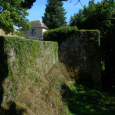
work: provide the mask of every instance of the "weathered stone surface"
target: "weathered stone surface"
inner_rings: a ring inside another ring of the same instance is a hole
[[[63,42],[62,43],[60,46],[60,49],[61,55],[62,53],[65,60],[67,57],[67,61],[64,63],[66,63],[77,68],[79,68],[79,69],[82,73],[81,74],[83,77],[87,77],[85,76],[86,74],[88,75],[89,73],[89,77],[91,74],[91,77],[86,79],[84,79],[88,81],[84,81],[89,85],[89,83],[88,79],[90,79],[93,84],[91,85],[94,85],[90,87],[93,87],[95,89],[101,90],[101,80],[100,65],[100,61],[98,59],[100,58],[98,44],[96,45],[98,46],[95,46],[90,43],[88,38],[80,38],[76,37],[76,34],[73,34],[71,35]],[[89,54],[88,53],[86,49],[90,50],[89,51]],[[92,56],[92,58],[90,57],[89,56],[89,55]],[[82,72],[83,73],[84,73],[84,76],[83,76]],[[85,80],[83,79],[80,81]],[[97,53],[94,53],[95,52]]]
[[[43,42],[37,40],[21,39],[17,37],[17,39],[14,38],[16,37],[11,37],[5,38],[5,37],[1,39],[1,42],[4,44],[0,44],[0,52],[4,55],[0,55],[1,62],[2,68],[0,68],[0,78],[2,75],[3,79],[2,77],[3,80],[0,79],[0,82],[4,81],[5,82],[1,83],[4,90],[4,95],[1,97],[0,98],[4,98],[0,100],[3,100],[2,105],[6,104],[5,101],[6,100],[10,101],[14,99],[16,99],[21,95],[18,93],[19,89],[22,93],[24,87],[26,86],[25,90],[34,85],[38,84],[38,83],[42,77],[46,74],[52,69],[54,65],[58,60],[58,43],[51,42],[47,41]],[[8,95],[7,96],[7,97],[4,96]],[[0,92],[1,94],[1,90]]]

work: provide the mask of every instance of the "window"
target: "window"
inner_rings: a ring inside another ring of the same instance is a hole
[[[31,35],[35,35],[36,33],[36,29],[31,29],[30,32]]]

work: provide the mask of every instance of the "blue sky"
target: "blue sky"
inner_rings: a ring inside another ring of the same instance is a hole
[[[30,22],[33,20],[41,20],[42,22],[42,16],[44,16],[46,6],[47,2],[47,0],[36,0],[36,3],[35,1],[32,7],[30,7],[32,8],[26,11],[30,14],[27,16],[26,15],[27,20],[28,18]],[[74,3],[75,4],[79,1],[77,0],[69,0],[66,2],[67,1],[62,2],[64,3],[63,6],[65,10],[65,12],[67,12],[65,16],[66,18],[67,16],[66,22],[69,22],[70,18],[70,17],[74,15],[74,13],[78,13],[79,9],[83,9],[82,4],[83,6],[86,5],[87,7],[90,0],[79,0],[81,1],[81,5],[80,2],[76,5],[74,7]],[[95,0],[95,3],[103,1],[101,0]],[[17,26],[13,26],[14,28],[18,28],[19,29]]]

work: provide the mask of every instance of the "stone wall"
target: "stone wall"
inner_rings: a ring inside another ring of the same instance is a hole
[[[42,77],[51,70],[53,66],[58,60],[58,42],[46,41],[45,42],[36,40],[24,39],[16,37],[6,36],[0,36],[0,78],[0,85],[2,84],[2,86],[0,86],[0,95],[0,99],[4,98],[3,99],[2,105],[4,105],[5,107],[6,101],[11,101],[19,98],[21,94],[18,94],[19,89],[22,92],[32,86],[37,85]],[[4,93],[5,94],[2,94],[1,89],[3,89]]]
[[[0,31],[0,35],[5,35],[5,33],[1,28]]]
[[[94,44],[88,37],[82,38],[84,36],[78,37],[77,36],[77,31],[76,33],[69,36],[68,37],[65,41],[63,41],[59,48],[60,49],[60,53],[63,54],[63,58],[66,59],[69,59],[69,61],[67,60],[68,61],[64,62],[70,66],[73,66],[77,68],[81,71],[81,74],[79,74],[79,78],[78,82],[80,80],[80,82],[84,82],[86,83],[95,89],[101,90],[101,81],[100,64],[100,52],[99,48],[100,38],[96,37],[96,38],[98,42],[97,42]],[[81,80],[80,77],[82,78]],[[87,31],[86,32],[87,34]]]

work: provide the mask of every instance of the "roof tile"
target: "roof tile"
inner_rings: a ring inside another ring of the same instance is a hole
[[[42,21],[38,20],[35,20],[31,21],[31,28],[34,27],[42,27],[46,29],[48,29],[48,28]]]

